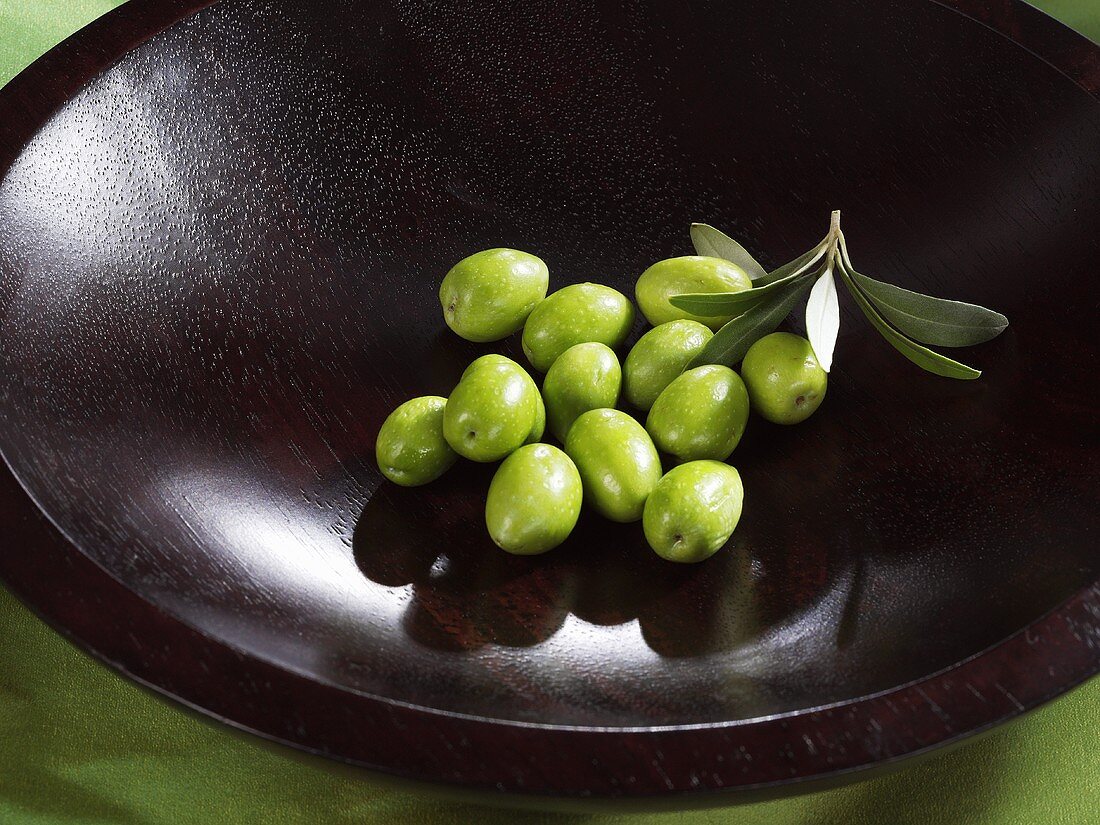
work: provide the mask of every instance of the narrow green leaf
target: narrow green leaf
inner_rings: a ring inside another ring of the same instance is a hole
[[[736,264],[746,272],[752,280],[767,275],[766,271],[742,245],[719,230],[707,224],[692,223],[690,233],[693,245],[697,253],[702,256],[718,257]]]
[[[788,315],[801,297],[814,283],[816,272],[803,272],[770,294],[761,302],[725,324],[710,340],[704,349],[691,363],[692,367],[707,364],[720,364],[732,367],[742,360],[749,347],[760,338],[774,330]]]
[[[950,347],[970,346],[988,341],[1000,334],[1008,325],[1008,319],[999,313],[977,305],[928,296],[876,280],[852,270],[851,276],[886,319],[901,331],[922,343]]]
[[[764,286],[787,277],[796,272],[802,273],[823,257],[828,247],[827,239],[823,239],[817,246],[760,278],[755,282],[757,286]]]
[[[801,275],[801,272],[795,272],[785,278],[764,285],[739,292],[713,293],[690,293],[672,296],[669,300],[672,305],[697,315],[710,316],[735,315],[757,304]]]
[[[980,371],[941,355],[920,345],[889,325],[865,296],[851,277],[846,260],[837,269],[857,304],[871,323],[890,344],[909,360],[926,371],[945,377],[963,380],[973,380],[982,375]]]
[[[740,292],[712,293],[687,293],[669,297],[669,302],[674,306],[696,315],[711,317],[716,316],[731,316],[736,315],[758,304],[774,291],[772,285],[756,289],[751,289]]]
[[[841,252],[850,277],[860,286],[864,295],[895,328],[904,334],[924,344],[952,347],[969,346],[985,342],[997,336],[1008,326],[1008,320],[1004,315],[977,305],[925,295],[873,279],[858,272],[852,266],[843,237],[841,237]]]
[[[700,316],[731,316],[741,313],[758,304],[772,294],[804,273],[824,255],[826,246],[822,245],[802,255],[755,282],[758,286],[739,292],[713,293],[690,293],[673,296],[669,299],[671,304],[676,307]],[[775,277],[781,271],[786,273]]]

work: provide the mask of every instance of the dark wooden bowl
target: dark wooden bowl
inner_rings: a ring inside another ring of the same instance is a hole
[[[0,94],[0,428],[3,580],[68,637],[135,679],[237,727],[338,760],[503,801],[684,807],[725,803],[853,778],[1014,718],[1100,669],[1096,291],[1100,243],[1100,50],[1021,3],[954,0],[967,13],[925,0],[738,3],[535,2],[275,4],[250,0],[134,0],[53,50]],[[979,382],[957,383],[919,372],[885,345],[847,305],[827,403],[806,425],[784,430],[754,419],[734,459],[747,483],[746,515],[730,547],[701,566],[669,566],[646,549],[640,531],[586,516],[568,544],[544,558],[511,558],[491,547],[481,523],[489,466],[459,466],[436,485],[411,491],[383,483],[373,463],[373,439],[388,410],[411,395],[448,392],[468,360],[492,348],[464,343],[445,330],[434,295],[443,272],[459,257],[489,245],[520,246],[548,260],[553,287],[590,278],[627,290],[648,262],[688,251],[687,222],[702,218],[727,229],[773,266],[817,241],[833,208],[842,208],[858,266],[884,279],[999,308],[1013,320],[1006,335],[965,355],[987,371]]]

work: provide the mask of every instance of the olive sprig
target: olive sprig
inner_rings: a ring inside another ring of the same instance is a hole
[[[806,331],[820,365],[829,372],[840,323],[836,284],[838,276],[866,318],[888,343],[921,369],[946,377],[970,381],[982,375],[980,371],[933,351],[926,346],[958,347],[975,345],[993,339],[1009,325],[1006,316],[977,305],[922,294],[865,276],[854,269],[840,224],[840,211],[833,211],[828,234],[812,249],[768,273],[740,243],[709,225],[698,223],[691,226],[691,237],[697,254],[723,258],[741,267],[752,279],[753,287],[739,292],[679,294],[669,300],[677,308],[703,316],[734,315],[713,337],[690,365],[721,364],[732,367],[739,363],[753,343],[777,328],[807,292]]]

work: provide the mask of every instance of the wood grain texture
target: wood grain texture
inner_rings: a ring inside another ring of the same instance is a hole
[[[955,9],[993,28],[1061,71],[1068,78],[1093,95],[1100,94],[1100,50],[1093,44],[1084,41],[1081,35],[1057,21],[1033,5],[1015,0],[939,0],[944,5]]]
[[[1100,669],[1100,562],[1095,553],[1097,457],[1091,375],[1098,345],[1077,332],[1094,323],[1092,266],[1100,251],[1100,111],[1095,98],[1095,47],[1013,4],[964,4],[967,13],[1021,40],[1033,53],[937,3],[781,2],[739,17],[725,4],[595,4],[357,5],[328,0],[309,12],[244,0],[208,4],[134,0],[51,52],[0,93],[0,444],[11,469],[0,480],[0,503],[10,534],[0,575],[49,621],[104,660],[190,706],[282,742],[403,777],[550,799],[709,805],[802,788],[941,746],[1020,714]],[[754,418],[734,459],[746,482],[746,515],[730,547],[706,565],[671,568],[647,550],[640,532],[585,516],[570,543],[545,558],[504,557],[485,537],[480,514],[491,468],[461,465],[435,485],[410,491],[383,484],[372,462],[373,437],[389,409],[412,394],[447,393],[468,361],[489,348],[457,341],[439,318],[433,292],[449,263],[483,246],[517,245],[549,261],[553,288],[590,277],[627,291],[648,262],[688,251],[687,223],[703,218],[739,237],[770,266],[816,240],[832,207],[840,207],[860,270],[901,285],[997,307],[1014,322],[1004,336],[969,353],[986,375],[965,386],[924,375],[901,360],[846,306],[828,400],[813,420],[789,431]]]

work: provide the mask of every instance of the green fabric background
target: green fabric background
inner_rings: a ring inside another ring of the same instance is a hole
[[[0,823],[21,825],[100,824],[231,825],[242,823],[343,825],[353,823],[551,823],[587,825],[739,822],[745,825],[807,825],[907,823],[1026,825],[1100,822],[1100,680],[1096,680],[1025,719],[975,743],[884,778],[809,796],[708,813],[613,816],[584,816],[525,813],[449,803],[327,772],[198,720],[130,684],[66,644],[0,588]],[[0,84],[78,27],[120,3],[116,0],[0,0]],[[1100,42],[1100,0],[1043,0],[1037,5]]]

